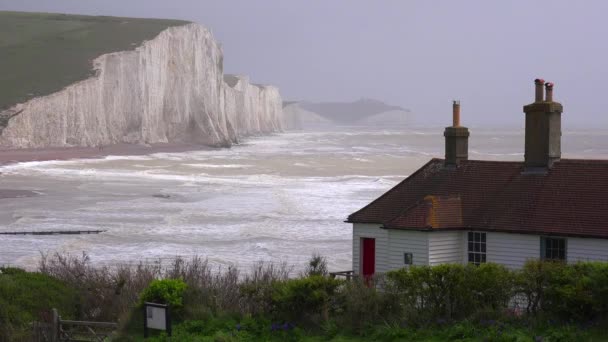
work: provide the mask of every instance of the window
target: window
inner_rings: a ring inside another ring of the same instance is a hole
[[[566,260],[566,238],[541,237],[541,259],[546,260],[559,260],[563,261]]]
[[[468,232],[468,262],[477,265],[481,264],[486,262],[486,233],[480,232]]]
[[[413,263],[413,254],[411,253],[404,253],[404,264],[407,265],[412,265]]]

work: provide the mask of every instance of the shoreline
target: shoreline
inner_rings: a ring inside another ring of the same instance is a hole
[[[101,148],[93,147],[56,147],[29,149],[0,149],[0,167],[12,164],[26,162],[49,161],[60,161],[76,159],[93,159],[106,157],[111,155],[116,156],[128,156],[145,155],[157,153],[176,153],[194,151],[207,151],[221,148],[198,144],[156,143],[151,145],[133,144],[117,144],[105,146]],[[0,199],[15,199],[27,197],[32,197],[40,195],[35,191],[0,188]],[[0,177],[2,173],[0,170]]]
[[[144,155],[158,153],[176,153],[192,151],[206,151],[222,148],[205,145],[194,144],[160,143],[146,145],[138,144],[117,144],[105,146],[101,148],[95,147],[57,147],[26,149],[0,149],[0,166],[26,162],[63,160],[80,159],[90,159],[101,158],[113,155],[117,156],[136,155]]]

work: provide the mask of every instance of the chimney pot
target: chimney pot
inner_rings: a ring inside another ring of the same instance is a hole
[[[535,86],[535,102],[542,102],[543,100],[543,84],[546,82],[542,79],[540,78],[538,78],[534,80]]]
[[[453,103],[453,127],[459,127],[460,125],[460,101],[454,100]]]
[[[548,83],[545,83],[546,93],[546,97],[545,101],[548,102],[553,102],[553,90],[554,84],[550,82],[546,82]]]

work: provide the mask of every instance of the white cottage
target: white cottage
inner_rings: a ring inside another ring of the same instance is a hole
[[[474,263],[495,262],[513,269],[521,268],[528,259],[552,259],[563,260],[569,263],[589,260],[608,261],[608,160],[585,160],[561,159],[561,121],[562,105],[552,99],[553,85],[537,78],[535,102],[524,107],[525,117],[525,162],[468,160],[468,129],[459,125],[460,105],[455,101],[453,107],[453,126],[445,128],[445,159],[433,159],[399,184],[365,207],[349,216],[347,222],[353,223],[353,270],[355,274],[367,276],[412,265],[436,265],[444,263]]]

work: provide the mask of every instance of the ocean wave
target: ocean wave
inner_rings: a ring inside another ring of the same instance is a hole
[[[147,155],[109,155],[101,159],[99,159],[100,161],[104,160],[109,161],[119,160],[140,161],[145,161],[154,159],[151,156]]]
[[[238,169],[243,168],[249,168],[253,166],[254,165],[240,164],[214,164],[194,163],[186,163],[181,165],[188,166],[194,168],[234,168]]]

